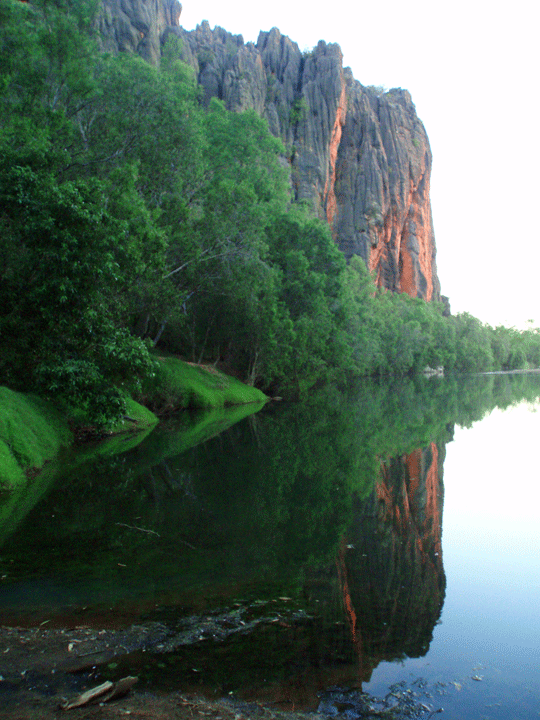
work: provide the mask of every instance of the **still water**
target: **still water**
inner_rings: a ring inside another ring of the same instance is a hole
[[[531,718],[540,716],[540,472],[533,457],[540,431],[540,407],[539,403],[523,402],[503,411],[497,409],[468,429],[456,427],[452,441],[447,447],[444,468],[443,556],[446,587],[444,606],[426,657],[406,660],[401,668],[387,664],[379,667],[367,689],[376,693],[384,690],[384,684],[419,675],[441,681],[450,680],[459,691],[439,699],[447,718]]]
[[[0,503],[0,576],[0,622],[37,624],[51,618],[81,618],[88,623],[145,624],[159,629],[159,640],[134,650],[103,671],[103,678],[136,673],[144,686],[267,701],[279,707],[343,713],[352,720],[359,716],[357,699],[360,689],[376,697],[413,693],[419,715],[427,717],[441,709],[448,720],[540,718],[540,480],[535,450],[540,432],[540,378],[536,375],[475,377],[466,380],[434,379],[390,385],[363,385],[344,393],[329,387],[303,403],[271,405],[244,419],[196,417],[166,421],[137,446],[120,454],[68,457],[38,492]]]

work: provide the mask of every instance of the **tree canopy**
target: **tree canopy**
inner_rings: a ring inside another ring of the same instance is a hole
[[[403,375],[438,366],[461,372],[517,368],[540,363],[540,332],[488,327],[468,314],[447,318],[441,305],[377,290],[360,258],[346,262],[327,226],[303,204],[292,201],[289,168],[281,142],[270,134],[266,122],[253,112],[231,113],[216,99],[204,110],[192,71],[179,60],[178,39],[169,38],[159,69],[130,54],[99,54],[92,31],[96,2],[0,0],[0,371],[2,384],[52,397],[69,412],[81,412],[88,421],[103,426],[124,413],[123,386],[153,373],[152,349],[157,346],[195,362],[214,362],[246,381],[267,390],[279,388],[299,392],[323,379],[368,375]]]

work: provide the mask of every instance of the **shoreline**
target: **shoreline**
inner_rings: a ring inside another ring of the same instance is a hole
[[[421,694],[417,681],[392,686],[386,697],[377,697],[362,691],[361,686],[348,689],[321,690],[310,707],[295,707],[294,702],[245,699],[237,697],[205,697],[198,691],[180,689],[162,690],[146,686],[132,675],[109,685],[117,687],[125,682],[129,687],[126,693],[108,701],[100,702],[100,697],[108,697],[97,692],[105,680],[99,670],[99,663],[104,666],[114,658],[121,658],[115,652],[140,636],[144,626],[133,626],[126,631],[100,629],[83,626],[70,629],[62,628],[50,629],[43,623],[36,628],[0,627],[0,656],[3,662],[0,678],[0,720],[59,720],[66,717],[75,720],[116,720],[128,717],[140,720],[254,720],[348,720],[351,704],[355,706],[356,717],[366,720],[403,720],[413,717],[420,720],[440,711],[427,705],[429,693]],[[92,701],[75,706],[89,691],[97,694]],[[348,702],[340,701],[339,694],[348,695]],[[6,668],[6,657],[10,657],[9,674]],[[280,704],[292,705],[289,709],[279,708]]]

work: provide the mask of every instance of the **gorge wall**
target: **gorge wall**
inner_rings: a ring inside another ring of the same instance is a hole
[[[252,109],[267,119],[271,132],[283,140],[291,170],[294,198],[308,201],[330,226],[335,241],[346,256],[359,255],[373,273],[379,286],[429,300],[441,299],[436,267],[436,252],[430,204],[431,153],[428,138],[408,92],[399,88],[384,92],[360,84],[343,64],[340,46],[321,41],[310,53],[303,53],[295,43],[275,29],[260,33],[257,43],[244,43],[243,38],[204,22],[191,32],[180,26],[181,6],[177,0],[102,0],[98,24],[104,50],[137,52],[151,63],[159,63],[161,49],[170,33],[182,39],[183,60],[193,67],[207,102],[214,96],[223,100],[230,111]]]

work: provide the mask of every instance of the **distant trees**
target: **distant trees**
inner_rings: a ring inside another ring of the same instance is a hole
[[[282,146],[255,112],[231,113],[216,99],[203,111],[192,71],[180,62],[177,41],[169,39],[159,70],[130,55],[99,55],[91,37],[93,0],[38,0],[32,4],[0,0],[0,382],[47,395],[97,425],[112,422],[125,411],[121,385],[152,374],[152,348],[157,345],[195,361],[220,362],[227,370],[258,386],[302,391],[320,380],[362,375],[403,375],[442,365],[447,371],[472,372],[540,365],[540,332],[487,327],[468,314],[447,318],[438,304],[376,290],[363,262],[355,257],[347,264],[333,241],[328,227],[301,204],[291,203],[289,173]]]

